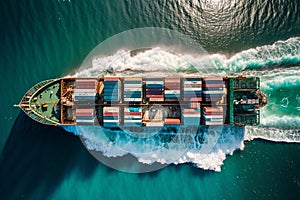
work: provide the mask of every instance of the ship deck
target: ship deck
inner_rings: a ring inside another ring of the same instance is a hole
[[[186,125],[190,126],[194,124],[209,125],[259,125],[259,108],[266,104],[266,100],[262,103],[263,96],[259,90],[259,78],[255,77],[250,78],[236,77],[238,78],[205,77],[163,78],[130,78],[108,77],[100,79],[91,78],[80,79],[72,78],[48,80],[37,84],[30,89],[24,96],[19,105],[28,115],[40,123],[56,125],[62,124],[67,125],[99,125],[105,127],[116,127],[120,126],[129,127],[137,125],[151,127]]]
[[[32,104],[34,104],[33,110],[42,117],[46,118],[58,123],[60,122],[60,109],[58,108],[60,99],[60,82],[53,82],[55,83],[51,84],[46,88],[39,91],[32,99],[31,105]]]

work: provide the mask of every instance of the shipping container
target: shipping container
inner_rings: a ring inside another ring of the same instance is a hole
[[[125,107],[124,110],[124,126],[142,126],[142,109],[139,107]]]
[[[149,101],[164,101],[164,78],[146,78],[146,98],[149,98]]]
[[[220,107],[203,107],[203,119],[204,125],[220,125],[224,124],[224,114],[223,107],[219,106]]]
[[[104,101],[107,102],[118,102],[120,99],[120,82],[119,78],[115,77],[107,77],[105,78],[104,79]]]
[[[179,77],[173,78],[166,77],[164,81],[164,96],[167,101],[170,101],[180,99],[180,79]]]
[[[222,100],[225,94],[225,85],[224,81],[222,77],[207,77],[203,78],[203,100],[207,102],[214,102]]]
[[[202,99],[202,82],[201,77],[184,77],[183,80],[183,89],[184,101],[188,101],[194,100],[201,101]]]
[[[76,124],[79,125],[94,125],[95,120],[94,120],[95,118],[94,113],[94,109],[83,109],[77,108],[75,111],[76,120]]]
[[[97,88],[98,84],[98,80],[96,79],[79,79],[75,81],[74,95],[74,99],[77,103],[80,102],[81,104],[88,101],[90,102],[94,102],[96,98]]]
[[[194,109],[192,108],[185,108],[183,111],[183,124],[185,125],[192,126],[196,126],[200,125],[201,113],[201,109],[199,108]]]
[[[180,125],[180,119],[174,118],[165,118],[164,123],[164,124],[169,125],[173,124],[176,125]]]
[[[103,109],[103,126],[106,127],[118,127],[120,124],[119,114],[120,110],[119,106],[116,106],[106,107],[106,105]]]
[[[92,89],[96,90],[98,85],[98,80],[96,79],[77,79],[75,83],[75,88],[78,89]]]
[[[126,102],[138,102],[142,101],[142,78],[124,78],[123,85],[124,89],[123,90],[123,100]]]

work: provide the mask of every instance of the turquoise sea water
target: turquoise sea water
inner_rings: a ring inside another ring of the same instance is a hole
[[[1,88],[0,113],[1,134],[0,139],[1,158],[0,165],[0,199],[7,199],[158,199],[287,199],[297,199],[300,195],[300,147],[298,143],[271,142],[259,139],[245,143],[245,149],[234,153],[225,160],[221,172],[204,171],[187,164],[177,166],[173,165],[156,172],[145,174],[130,174],[116,171],[103,165],[91,156],[81,143],[80,139],[56,127],[43,126],[32,121],[12,105],[18,103],[26,90],[41,80],[64,76],[76,72],[88,53],[99,43],[116,34],[133,28],[148,27],[162,27],[176,30],[188,35],[202,45],[214,59],[220,71],[236,71],[245,74],[259,74],[262,78],[262,86],[269,97],[271,104],[263,111],[262,128],[255,130],[250,130],[254,138],[258,137],[276,140],[299,141],[299,96],[300,26],[299,1],[248,1],[218,0],[196,1],[148,1],[144,0],[132,1],[100,1],[95,0],[87,1],[30,1],[2,0],[0,4],[0,34],[2,41],[0,47]]]

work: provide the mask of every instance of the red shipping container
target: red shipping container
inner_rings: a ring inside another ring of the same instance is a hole
[[[165,124],[180,124],[180,119],[168,118],[165,119]]]

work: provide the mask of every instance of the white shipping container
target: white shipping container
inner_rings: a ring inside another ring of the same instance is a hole
[[[76,120],[76,123],[94,123],[94,120]]]
[[[224,94],[224,91],[222,90],[217,91],[213,90],[209,91],[203,91],[204,94]]]
[[[87,96],[94,97],[96,96],[96,93],[75,93],[74,96],[77,97],[83,97]]]
[[[148,122],[147,121],[146,126],[151,127],[151,126],[155,127],[156,126],[160,126],[158,127],[164,126],[164,122]]]
[[[105,124],[106,123],[112,122],[115,123],[119,123],[119,120],[104,120],[106,119],[103,120]]]
[[[119,107],[104,107],[103,109],[104,113],[107,112],[117,112],[118,114],[119,110]]]
[[[138,88],[124,88],[124,91],[142,91],[142,88],[140,87],[136,87]]]
[[[141,116],[135,116],[129,115],[126,115],[123,117],[129,120],[132,119],[141,119]]]
[[[141,88],[142,86],[142,84],[124,84],[124,88]]]
[[[180,94],[180,90],[165,90],[164,93],[167,94]]]
[[[142,101],[142,98],[124,98],[124,101],[132,101],[137,102],[138,101]]]
[[[188,84],[190,85],[195,84],[202,84],[202,81],[186,81],[185,79],[184,83],[185,85]]]
[[[223,118],[223,115],[210,115],[202,114],[207,118]]]
[[[74,93],[93,93],[94,92],[95,94],[96,90],[94,89],[74,89]]]
[[[215,122],[217,121],[211,121],[207,122],[206,120],[205,125],[223,125],[223,123],[222,121],[218,122],[220,121]]]
[[[188,87],[183,89],[185,90],[183,91],[202,91],[202,88],[196,88]]]
[[[164,81],[146,81],[146,84],[159,84],[164,85]]]
[[[183,117],[201,117],[201,115],[199,114],[183,114]]]
[[[124,123],[141,123],[141,120],[124,120]]]

